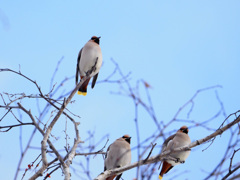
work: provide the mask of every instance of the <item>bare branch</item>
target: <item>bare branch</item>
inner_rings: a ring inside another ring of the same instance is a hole
[[[7,127],[8,129],[3,131],[1,130],[0,131],[1,132],[6,132],[12,129],[12,128],[26,125],[35,125],[32,123],[23,123],[14,125],[4,126],[0,126],[0,129],[6,129]]]
[[[160,161],[165,157],[170,154],[176,152],[187,151],[193,148],[194,147],[199,146],[199,145],[204,143],[217,136],[222,134],[222,133],[236,124],[240,122],[240,116],[238,116],[237,119],[236,119],[223,127],[219,129],[215,132],[203,138],[191,143],[190,145],[174,149],[171,151],[169,150],[164,152],[159,155],[152,157],[148,158],[145,162],[145,160],[143,160],[133,163],[130,165],[123,167],[105,171],[95,178],[95,180],[102,180],[115,174],[121,173],[123,172],[141,165],[155,163]],[[235,115],[237,112],[232,114],[230,115]]]

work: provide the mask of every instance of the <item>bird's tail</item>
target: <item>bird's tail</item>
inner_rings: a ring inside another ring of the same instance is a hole
[[[87,87],[90,80],[90,77],[88,80],[87,78],[83,84],[82,84],[77,93],[79,94],[77,95],[81,95],[86,96],[87,94]],[[81,78],[83,78],[82,76]]]
[[[77,93],[79,94],[77,95],[81,95],[86,96],[87,94],[87,86],[83,86],[83,84],[79,89]]]
[[[77,94],[80,95],[86,96],[87,94],[87,92],[78,91]]]

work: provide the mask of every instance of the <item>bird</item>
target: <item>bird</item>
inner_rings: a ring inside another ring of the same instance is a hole
[[[185,146],[190,144],[191,142],[190,138],[188,135],[188,131],[189,131],[187,126],[182,126],[177,132],[166,139],[163,144],[161,153],[166,151],[170,150],[170,151],[176,148]],[[164,160],[163,163],[162,168],[159,174],[159,179],[162,179],[164,174],[168,173],[173,167],[174,166],[185,162],[190,153],[190,151],[180,151],[182,152],[178,152],[170,153],[170,156],[177,159],[176,161],[172,160]]]
[[[108,148],[105,156],[104,165],[104,171],[111,169],[122,167],[130,164],[131,162],[131,151],[130,144],[131,138],[129,135],[125,135],[120,138],[114,141]],[[121,174],[117,174],[110,177],[106,178],[106,180],[113,180],[116,176],[116,179],[114,180],[118,180],[121,178],[122,174],[121,172]]]
[[[86,80],[81,86],[78,90],[78,94],[81,95],[87,95],[87,87],[90,80],[93,76],[92,84],[91,87],[94,88],[98,75],[100,69],[102,64],[102,54],[101,49],[99,44],[100,42],[100,38],[102,37],[92,36],[90,40],[86,43],[80,51],[78,55],[77,61],[76,72],[76,85],[78,84],[78,80],[79,74],[81,79],[85,77],[86,76],[90,76]]]

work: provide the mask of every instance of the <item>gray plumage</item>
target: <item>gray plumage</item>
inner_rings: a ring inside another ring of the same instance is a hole
[[[125,166],[130,164],[131,162],[131,154],[130,141],[131,137],[127,135],[124,135],[124,136],[116,140],[108,147],[104,163],[104,171],[107,170]],[[107,178],[107,180],[111,180],[116,176],[117,176],[116,180],[120,179],[120,178],[122,174],[117,174],[117,175]]]
[[[92,77],[93,77],[92,86],[92,88],[94,88],[98,75],[100,69],[102,64],[102,54],[101,49],[99,45],[100,40],[100,37],[93,36],[84,46],[80,51],[78,55],[77,61],[76,74],[76,85],[78,82],[79,74],[81,79],[86,76],[88,75],[89,77],[85,82],[79,89],[78,94],[86,95],[87,93],[87,86],[91,78]]]
[[[190,138],[188,135],[188,130],[187,126],[182,126],[177,132],[176,134],[172,135],[165,140],[163,144],[161,153],[165,151],[172,150],[176,148],[182,147],[190,144],[191,142]],[[185,161],[189,155],[190,153],[190,151],[180,151],[182,152],[178,152],[170,153],[169,157],[170,156],[177,159],[177,161],[170,160],[168,159],[163,161],[163,163],[161,171],[159,175],[159,179],[162,179],[163,175],[165,174],[176,165],[181,163]]]

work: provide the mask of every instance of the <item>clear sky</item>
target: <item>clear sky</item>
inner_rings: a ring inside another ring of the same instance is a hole
[[[113,70],[112,58],[117,62],[125,74],[131,72],[131,83],[135,84],[138,79],[143,79],[151,85],[150,92],[158,121],[168,122],[182,105],[199,89],[216,85],[223,86],[202,94],[198,98],[193,114],[190,119],[201,122],[213,116],[220,108],[215,95],[216,90],[224,106],[227,115],[239,110],[240,92],[239,76],[240,58],[240,1],[236,0],[188,1],[162,1],[157,0],[143,1],[46,1],[8,1],[0,0],[0,67],[18,70],[20,65],[22,72],[38,82],[44,92],[48,92],[52,75],[58,61],[64,57],[55,81],[59,83],[63,78],[74,76],[78,52],[87,41],[94,35],[102,37],[100,44],[102,50],[104,63],[98,78],[99,81],[107,77]],[[111,94],[110,92],[118,92],[119,88],[113,84],[98,83],[93,90],[89,88],[87,97],[75,96],[76,103],[70,106],[72,111],[81,116],[80,135],[83,139],[88,138],[88,131],[95,131],[95,139],[97,143],[104,135],[108,134],[110,143],[124,134],[130,134],[132,138],[132,146],[136,145],[136,132],[134,122],[134,107],[130,99]],[[221,136],[213,147],[202,153],[202,147],[194,149],[185,165],[177,167],[176,173],[188,170],[187,175],[183,175],[178,179],[202,179],[207,176],[203,169],[210,171],[214,168],[212,156],[217,148],[221,152]],[[19,150],[19,132],[17,128],[5,134],[1,133],[0,140],[1,145],[0,158],[0,172],[7,172],[8,179],[13,179],[20,155]],[[32,85],[10,73],[0,73],[0,92],[21,93],[19,92],[38,93]],[[143,140],[156,129],[150,117],[145,112],[140,112],[140,124],[141,139]],[[102,157],[96,157],[91,168],[93,178],[102,171],[103,167]],[[200,133],[195,133],[190,130],[190,138],[194,140],[205,137],[210,132],[195,128]],[[225,117],[221,115],[210,127],[217,128]],[[131,179],[135,177],[135,169],[125,173],[125,179]],[[167,131],[177,130],[179,123],[168,127]],[[65,89],[70,90],[74,87],[74,78]],[[61,137],[64,138],[62,126],[55,128],[56,132],[62,133]],[[211,159],[206,169],[204,163],[203,158]],[[26,165],[33,160],[30,155],[24,161]],[[186,112],[180,116],[186,119]],[[132,162],[137,160],[134,154]],[[76,157],[78,163],[82,158]],[[103,146],[104,142],[99,146],[99,150]],[[27,108],[34,109],[34,105]],[[0,111],[2,115],[5,111]],[[163,142],[159,140],[159,145]],[[73,175],[73,180],[77,178]]]

